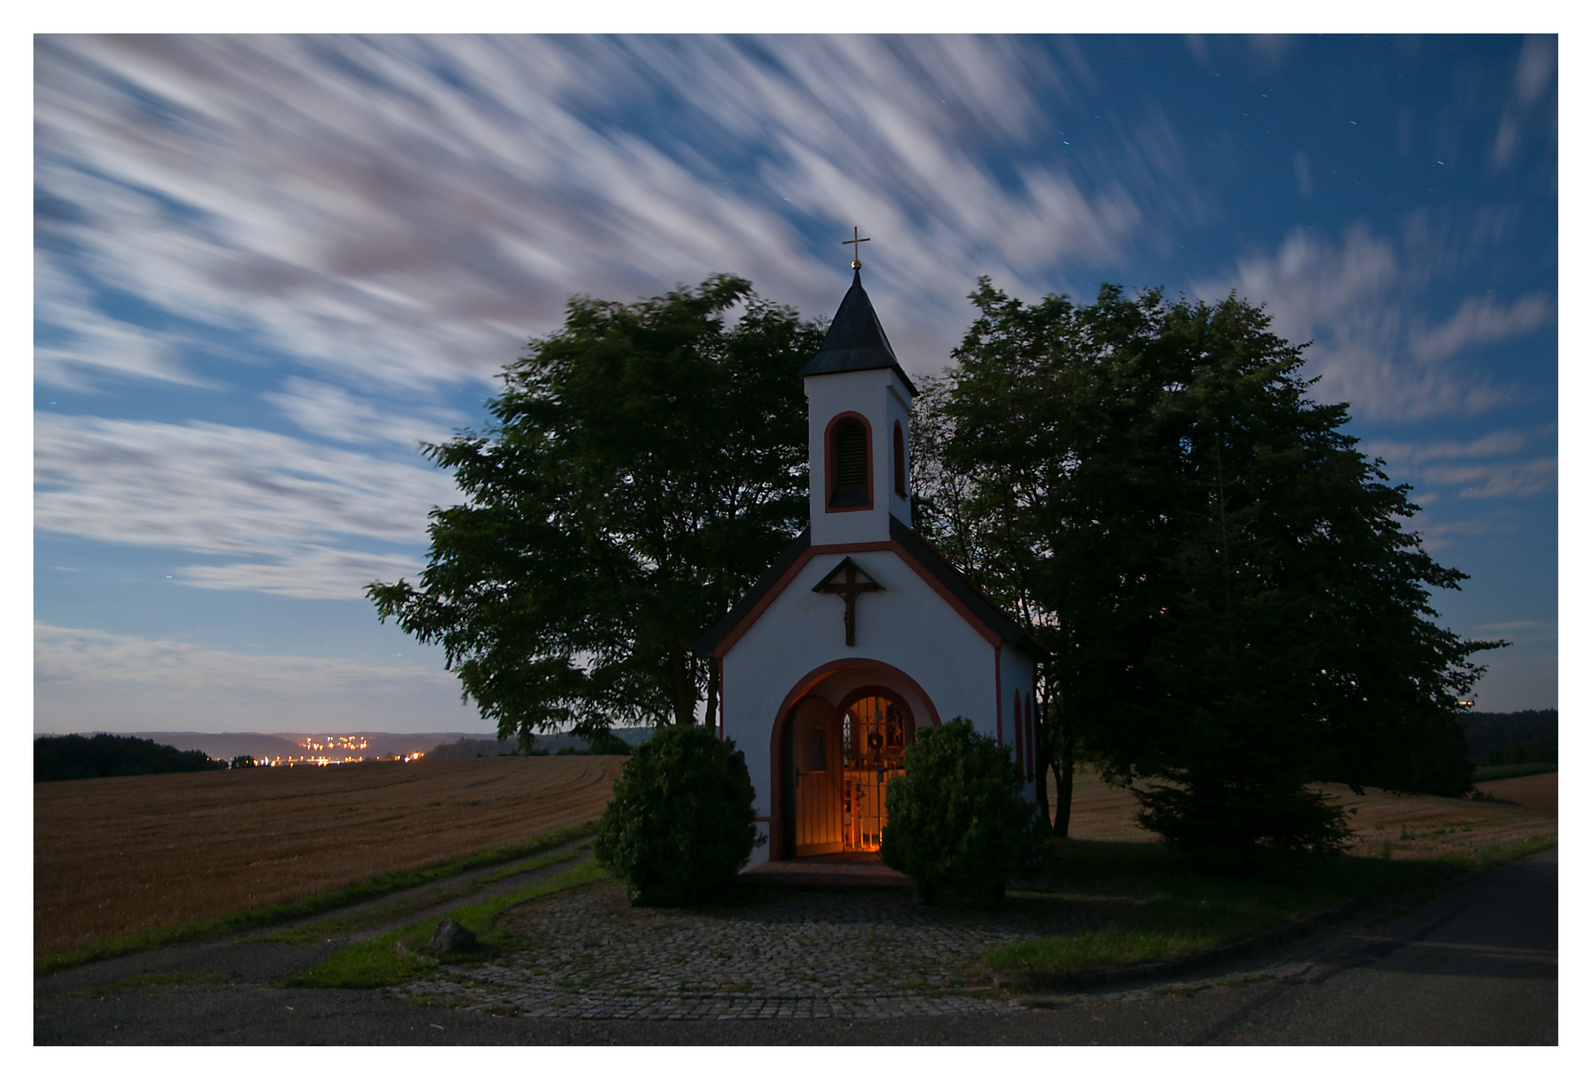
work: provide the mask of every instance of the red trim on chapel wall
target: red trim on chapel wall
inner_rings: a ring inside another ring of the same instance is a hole
[[[840,413],[832,417],[825,429],[824,438],[825,479],[824,508],[826,513],[834,513],[872,510],[874,505],[873,488],[873,468],[871,424],[863,414],[848,411]],[[865,450],[867,489],[867,498],[865,503],[853,506],[835,507],[831,505],[834,492],[835,478],[834,430],[839,422],[848,419],[855,419],[861,423],[865,434]]]
[[[997,734],[998,745],[1004,745],[1002,718],[1002,711],[1001,662],[1001,649],[998,643],[994,646],[995,674],[995,703]]]
[[[891,540],[890,545],[892,550],[955,611],[987,642],[995,646],[998,652],[1001,642],[1000,635],[988,626],[958,599],[931,573],[914,558],[897,542]]]
[[[1020,771],[1026,766],[1025,748],[1025,735],[1022,710],[1022,693],[1020,688],[1014,688],[1014,746],[1016,763]]]
[[[754,624],[794,578],[818,552],[815,547],[808,547],[772,585],[740,621],[713,649],[714,656],[721,660],[739,639]]]
[[[892,447],[893,453],[893,469],[895,489],[897,495],[905,500],[907,493],[905,450],[902,428],[900,422],[894,422]]]
[[[1026,696],[1025,707],[1025,723],[1028,731],[1029,745],[1028,767],[1027,771],[1030,779],[1035,777],[1037,765],[1037,749],[1035,719],[1033,705],[1033,697],[1031,693]]]
[[[815,668],[800,679],[782,701],[771,729],[770,756],[771,767],[770,800],[770,860],[777,860],[790,857],[784,850],[784,763],[782,751],[784,732],[795,705],[812,692],[819,683],[840,671],[861,668],[877,671],[888,680],[895,680],[923,701],[930,725],[939,726],[941,721],[932,699],[914,679],[898,668],[879,661],[862,658],[841,658]],[[875,689],[883,689],[894,696],[901,692],[882,684]]]

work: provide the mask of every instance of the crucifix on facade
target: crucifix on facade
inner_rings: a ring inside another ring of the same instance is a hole
[[[844,622],[847,646],[855,646],[855,603],[858,596],[864,592],[883,591],[882,587],[857,566],[848,555],[828,575],[813,588],[813,592],[834,594],[842,597],[845,602]]]

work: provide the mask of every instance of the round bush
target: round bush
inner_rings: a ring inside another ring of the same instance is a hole
[[[757,841],[753,804],[754,792],[742,752],[704,726],[664,726],[630,755],[600,821],[593,849],[598,862],[622,881],[631,904],[674,906],[691,903],[702,891],[736,874],[746,864]]]
[[[989,907],[1002,901],[1006,882],[1036,869],[1044,833],[1036,806],[1023,797],[1021,776],[1008,750],[975,730],[970,720],[960,717],[942,726],[918,729],[916,744],[906,750],[904,774],[890,781],[885,793],[887,820],[883,833],[880,856],[885,864],[912,877],[921,901]]]

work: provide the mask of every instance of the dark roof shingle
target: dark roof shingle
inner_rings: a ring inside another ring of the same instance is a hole
[[[906,384],[910,393],[916,394],[915,387],[900,365],[860,280],[860,270],[856,270],[852,284],[842,301],[820,349],[799,373],[802,377],[891,367]]]

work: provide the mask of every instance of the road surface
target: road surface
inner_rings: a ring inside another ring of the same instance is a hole
[[[1341,1044],[1558,1044],[1558,967],[1557,848],[1493,869],[1404,914],[1350,923],[1271,954],[1160,986],[1127,987],[1061,999],[1010,1017],[949,1017],[883,1021],[551,1022],[405,1004],[379,992],[284,990],[270,983],[319,957],[312,948],[301,955],[292,946],[264,943],[171,949],[166,966],[189,972],[214,971],[211,980],[109,992],[92,989],[161,966],[160,954],[128,957],[35,980],[35,1042],[39,1044],[525,1044]]]

